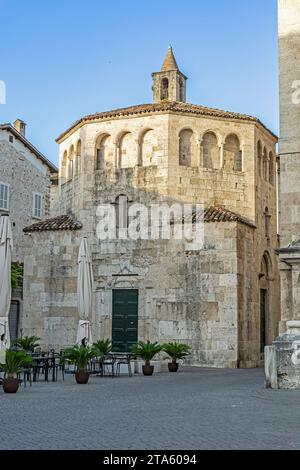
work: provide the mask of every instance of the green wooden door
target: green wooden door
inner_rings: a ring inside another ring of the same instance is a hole
[[[132,345],[136,343],[138,339],[138,290],[121,289],[119,290],[113,290],[112,328],[112,336],[113,348],[115,351],[128,352],[131,350]]]

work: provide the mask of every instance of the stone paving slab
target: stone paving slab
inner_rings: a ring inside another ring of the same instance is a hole
[[[0,390],[1,429],[0,449],[87,449],[104,450],[108,449],[185,450],[218,449],[300,449],[299,423],[300,419],[300,391],[277,391],[264,389],[264,374],[262,369],[246,370],[226,370],[187,368],[177,374],[161,373],[151,377],[142,376],[111,378],[92,377],[88,386],[75,385],[73,376],[67,376],[64,382],[60,379],[57,383],[37,382],[31,387],[21,388],[17,395],[6,395]]]

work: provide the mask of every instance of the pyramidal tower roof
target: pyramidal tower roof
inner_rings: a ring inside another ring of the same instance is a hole
[[[164,72],[174,70],[179,70],[174,54],[171,46],[169,46],[168,51],[161,69],[161,72]]]

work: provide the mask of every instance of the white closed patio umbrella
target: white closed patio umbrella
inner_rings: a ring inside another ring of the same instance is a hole
[[[9,317],[9,314],[11,302],[11,261],[13,244],[10,220],[8,215],[1,215],[0,218],[0,349],[6,349],[10,347]]]
[[[87,345],[92,345],[91,327],[91,322],[93,303],[93,287],[94,283],[91,258],[89,251],[87,239],[85,236],[81,242],[79,250],[78,261],[78,282],[77,286],[78,300],[79,322],[77,334],[77,343],[82,345],[83,339]]]

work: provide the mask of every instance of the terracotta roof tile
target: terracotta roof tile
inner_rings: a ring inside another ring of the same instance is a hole
[[[52,218],[46,219],[23,229],[25,233],[66,230],[72,230],[70,231],[80,230],[82,227],[82,223],[78,222],[68,215],[63,215]],[[245,224],[255,228],[255,224],[247,219],[237,214],[222,207],[212,206],[205,209],[204,214],[204,219],[205,223],[228,222],[237,222]],[[196,216],[194,213],[192,221],[195,222],[196,220]]]
[[[125,108],[121,108],[109,111],[92,114],[86,116],[78,120],[55,140],[60,143],[67,134],[72,131],[91,121],[99,121],[113,118],[156,113],[172,113],[174,114],[181,113],[206,116],[229,119],[234,119],[246,121],[256,122],[260,124],[276,138],[278,137],[274,134],[255,117],[249,115],[226,111],[208,107],[181,102],[173,101],[162,101],[162,102],[138,105]]]
[[[248,225],[254,228],[256,228],[255,224],[246,218],[242,216],[220,206],[210,206],[204,210],[204,223],[229,222],[237,222]],[[203,212],[199,212],[199,214],[194,213],[192,216],[192,223],[203,220]]]
[[[204,214],[204,218],[205,222],[209,223],[210,222],[239,222],[256,228],[255,224],[246,218],[222,207],[214,206],[210,206],[212,207],[206,208]]]
[[[56,217],[43,220],[34,224],[23,229],[23,232],[27,233],[36,232],[53,231],[66,230],[70,230],[74,231],[82,228],[82,224],[74,219],[68,215],[62,215]]]

